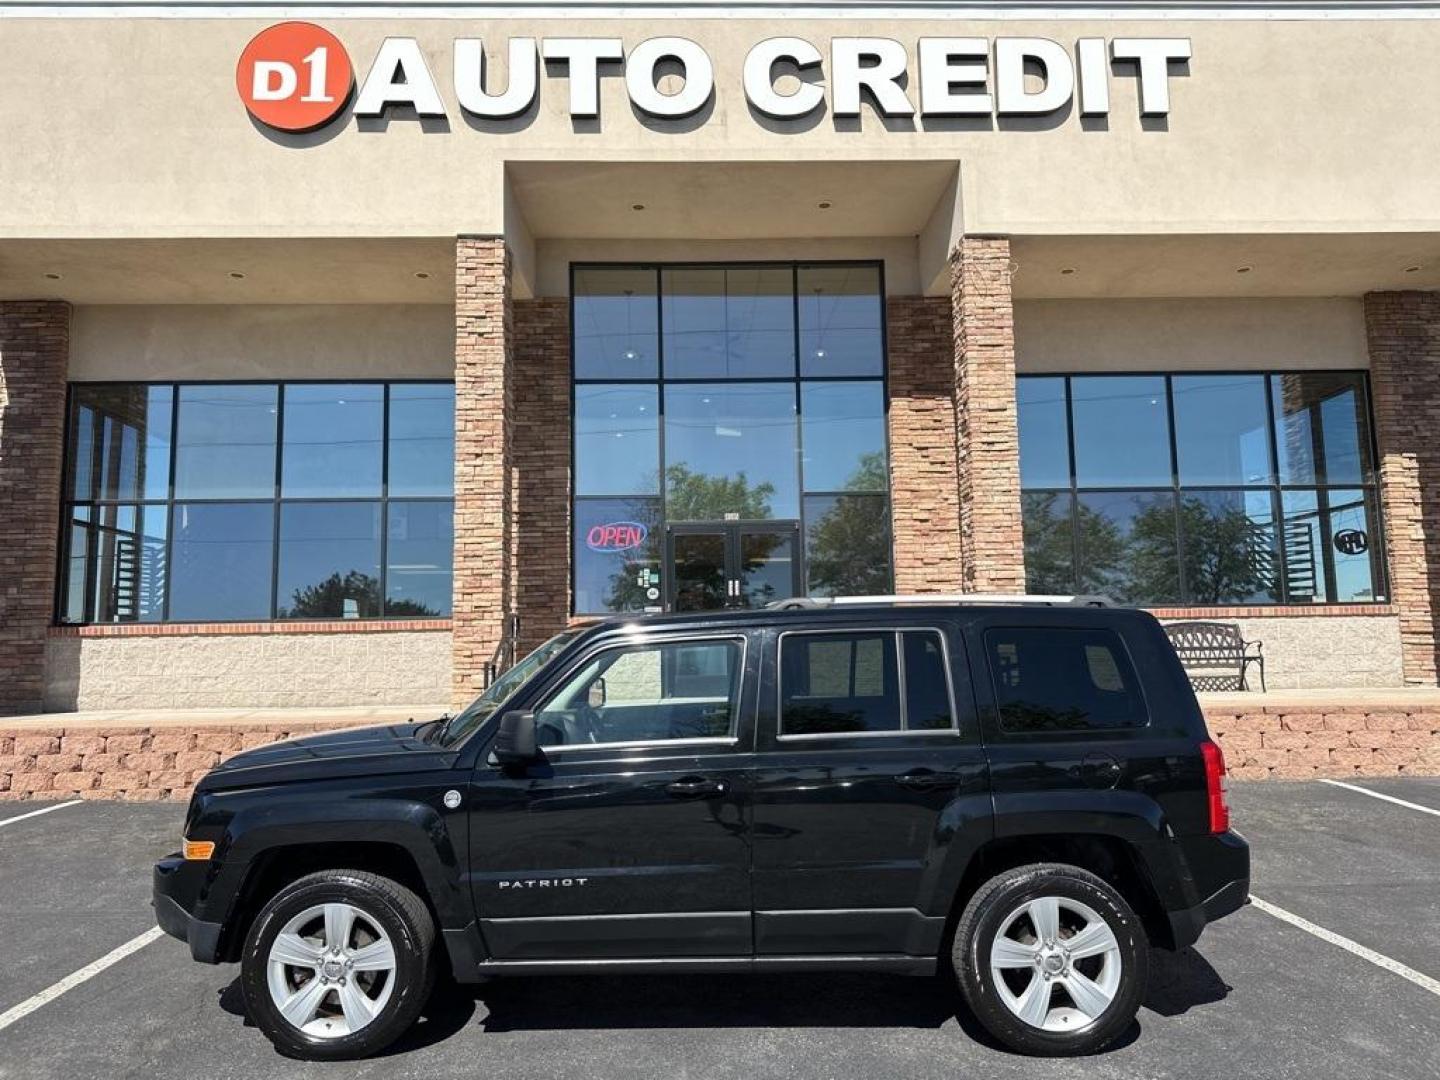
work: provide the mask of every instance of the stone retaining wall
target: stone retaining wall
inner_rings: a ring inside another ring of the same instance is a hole
[[[340,723],[311,722],[91,727],[87,726],[0,726],[0,800],[83,798],[142,800],[187,800],[194,783],[217,763],[241,750],[337,727],[374,725],[373,717]],[[1210,729],[1225,751],[1231,776],[1241,779],[1299,779],[1440,774],[1440,705],[1330,706],[1277,705],[1205,708]]]

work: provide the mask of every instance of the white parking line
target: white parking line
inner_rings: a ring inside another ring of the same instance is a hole
[[[1252,895],[1250,899],[1253,906],[1322,940],[1339,947],[1405,979],[1440,997],[1440,981],[1413,968],[1309,921],[1295,914]]]
[[[0,1015],[0,1027],[1,1031],[77,986],[92,978],[126,957],[163,935],[164,931],[156,926],[57,982],[48,988],[15,1006]]]
[[[48,806],[26,813],[0,820],[0,828],[23,820],[68,807],[80,804],[84,800],[73,800]]]
[[[1409,809],[1436,816],[1440,816],[1440,810],[1411,802],[1352,784],[1334,780],[1325,779],[1320,782],[1334,786],[1367,795],[1371,797],[1393,803]]]

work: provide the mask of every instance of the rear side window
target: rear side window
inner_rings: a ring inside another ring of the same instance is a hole
[[[1148,718],[1137,677],[1119,635],[1109,630],[1035,628],[991,629],[984,635],[1003,731],[1020,734],[1128,729],[1146,726]]]
[[[942,640],[935,630],[785,634],[780,644],[780,735],[785,736],[900,733],[919,730],[954,730],[955,724]]]

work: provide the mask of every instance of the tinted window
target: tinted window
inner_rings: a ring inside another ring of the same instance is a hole
[[[438,384],[394,384],[390,389],[388,448],[388,493],[393,496],[449,496],[453,493],[454,471],[454,385]]]
[[[661,605],[663,594],[660,553],[663,539],[659,499],[636,498],[632,499],[577,499],[574,508],[574,610],[585,613],[634,611]]]
[[[273,502],[242,504],[180,504],[173,510],[170,579],[171,598],[169,618],[178,621],[213,621],[266,619],[270,617],[274,537],[274,506]]]
[[[162,500],[168,497],[173,388],[167,385],[98,385],[76,384],[72,391],[68,454],[71,467],[67,486],[72,500]]]
[[[808,577],[807,588],[809,596],[880,595],[892,593],[891,542],[888,499],[885,495],[807,495],[804,500],[804,526]]]
[[[834,266],[800,266],[797,272],[797,303],[799,314],[800,372],[802,376],[880,376],[884,366],[883,322],[879,268],[867,265],[838,265]]]
[[[1175,376],[1172,381],[1174,399],[1176,448],[1180,483],[1184,485],[1246,485],[1271,483],[1272,474],[1265,375],[1210,375],[1206,376]]]
[[[1003,730],[1018,734],[1118,729],[1144,726],[1148,721],[1138,682],[1120,638],[1113,631],[1041,628],[987,630],[985,640]]]
[[[801,406],[804,484],[807,492],[884,491],[888,485],[885,446],[885,419],[882,384],[878,381],[852,382],[803,382],[801,389]]]
[[[1070,478],[1065,379],[1061,377],[1046,378],[1028,377],[1017,381],[1017,416],[1020,444],[1020,463],[1022,487],[1056,488],[1069,487]]]
[[[931,631],[905,631],[901,635],[905,666],[904,693],[906,730],[947,730],[956,726],[952,708],[942,640],[938,633]]]
[[[430,617],[450,615],[452,606],[453,550],[453,503],[445,501],[391,502],[388,507],[385,614],[390,617]]]
[[[1120,602],[1143,604],[1164,603],[1180,595],[1175,496],[1170,490],[1159,492],[1082,492],[1078,497],[1075,523],[1079,556],[1078,585],[1080,593],[1105,595]]]
[[[794,306],[792,269],[787,267],[680,267],[662,271],[662,323],[664,330],[664,362],[666,378],[731,378],[786,377],[794,375]]]
[[[281,495],[286,498],[308,497],[379,496],[381,484],[383,440],[383,388],[377,384],[306,384],[285,386],[283,393],[284,415]]]
[[[380,505],[372,502],[353,503],[282,503],[276,613],[281,618],[317,618],[348,619],[374,617],[380,612]]]
[[[1022,493],[1021,498],[1026,580],[1027,591],[1040,594],[1063,594],[1075,591],[1074,555],[1074,523],[1072,511],[1072,498],[1069,492],[1036,491]]]
[[[659,362],[657,276],[655,269],[590,267],[575,269],[573,293],[573,331],[575,376],[582,379],[634,379],[657,378]]]
[[[659,493],[659,398],[655,385],[615,384],[584,384],[575,387],[575,491],[577,495],[646,495]]]
[[[1282,484],[1356,484],[1372,480],[1368,415],[1362,374],[1345,372],[1309,372],[1274,376],[1272,392],[1276,425],[1276,438]]]
[[[1199,604],[1275,603],[1281,601],[1279,557],[1271,493],[1269,489],[1257,491],[1183,491],[1179,506],[1182,560],[1186,595]]]
[[[896,635],[890,631],[823,634],[786,634],[780,644],[781,698],[780,734],[788,735],[899,731],[902,727],[896,651]]]
[[[1145,487],[1172,483],[1165,379],[1160,376],[1089,376],[1071,378],[1076,480],[1082,486]]]
[[[679,739],[724,737],[733,734],[732,722],[738,711],[742,647],[738,641],[696,641],[606,649],[582,665],[536,712],[539,741],[547,746],[660,741]]]
[[[176,499],[273,498],[276,478],[276,443],[279,387],[272,385],[231,385],[209,384],[181,386],[179,392],[175,481]]]
[[[712,384],[670,384],[665,389],[666,515],[670,521],[742,519],[795,518],[799,517],[796,405],[793,383],[720,383]]]

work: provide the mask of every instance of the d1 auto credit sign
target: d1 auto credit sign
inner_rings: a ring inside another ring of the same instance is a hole
[[[272,128],[293,133],[317,129],[335,118],[346,105],[355,83],[351,61],[343,45],[331,32],[311,23],[292,21],[271,26],[253,38],[242,52],[236,71],[237,90],[248,111],[256,120]]]

